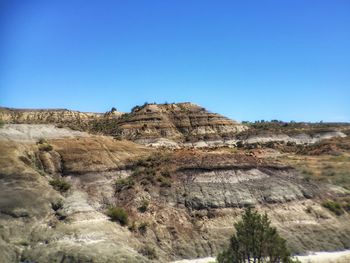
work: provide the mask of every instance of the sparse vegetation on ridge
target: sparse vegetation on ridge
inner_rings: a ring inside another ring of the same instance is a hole
[[[350,190],[350,155],[346,152],[336,156],[327,154],[313,155],[300,155],[295,153],[291,154],[278,156],[277,159],[281,162],[292,166],[301,173],[305,181],[327,182],[333,184],[343,187]]]
[[[123,190],[132,188],[135,184],[137,182],[144,186],[150,184],[158,183],[162,187],[171,187],[171,174],[168,167],[169,157],[168,153],[164,152],[158,152],[147,157],[141,158],[131,164],[131,169],[134,171],[130,177],[123,179],[119,179],[115,184],[116,192],[120,192]]]
[[[311,135],[318,133],[320,133],[332,131],[336,128],[341,128],[347,126],[349,131],[350,127],[347,123],[328,123],[320,122],[316,123],[304,122],[297,122],[293,121],[287,122],[276,120],[267,121],[263,120],[252,122],[243,121],[242,123],[249,126],[249,129],[240,133],[239,136],[246,135],[254,135],[258,133],[263,132],[273,134],[283,133],[286,134],[291,135],[299,133],[305,133]]]

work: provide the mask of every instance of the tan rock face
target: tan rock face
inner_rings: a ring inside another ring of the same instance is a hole
[[[102,172],[120,170],[124,168],[126,163],[129,159],[136,158],[145,154],[150,150],[132,142],[126,141],[117,141],[110,137],[98,136],[93,136],[91,137],[72,138],[51,140],[50,142],[54,147],[55,151],[59,154],[62,161],[62,173],[66,175],[73,174],[82,174],[90,172]]]

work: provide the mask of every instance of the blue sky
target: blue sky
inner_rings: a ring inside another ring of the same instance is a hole
[[[109,110],[113,106],[122,111],[129,111],[133,106],[146,102],[176,102],[191,101],[234,119],[243,120],[275,119],[303,121],[350,121],[350,0],[325,0],[208,1],[204,0],[114,1],[44,0],[40,1],[0,0],[0,106],[31,108],[65,108],[101,112]]]

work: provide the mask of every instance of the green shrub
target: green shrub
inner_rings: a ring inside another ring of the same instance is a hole
[[[155,181],[156,172],[152,169],[147,169],[145,174],[144,179],[145,179],[150,183],[154,183]]]
[[[127,213],[123,208],[119,207],[110,207],[107,211],[106,213],[110,218],[112,221],[119,222],[122,226],[127,225],[128,221],[128,217]]]
[[[126,177],[128,178],[123,178],[116,181],[115,184],[115,188],[116,192],[120,192],[125,189],[129,189],[133,187],[135,183],[133,178],[131,177]]]
[[[46,139],[42,138],[40,138],[37,143],[38,145],[39,150],[42,151],[49,151],[53,150],[53,147],[48,143]]]
[[[345,211],[350,212],[350,198],[344,198],[346,199],[342,200],[342,207]]]
[[[135,177],[139,178],[143,185],[150,183],[154,183],[156,175],[156,171],[154,168],[150,167],[141,167],[143,168],[139,168],[135,169],[134,174],[133,172],[133,177]]]
[[[62,200],[58,200],[58,201],[51,203],[51,206],[54,211],[57,211],[63,207],[63,203]]]
[[[50,144],[44,143],[46,144],[40,144],[39,146],[39,150],[42,151],[48,151],[46,152],[51,151],[53,150],[53,148]]]
[[[306,176],[310,176],[314,175],[313,171],[307,169],[303,169],[302,172],[303,175]]]
[[[338,216],[342,215],[345,212],[342,209],[341,205],[337,202],[335,201],[327,200],[322,203],[322,206],[328,209],[332,212]]]
[[[155,248],[148,245],[147,245],[143,247],[139,252],[143,255],[152,260],[156,259],[158,258]]]
[[[312,171],[305,169],[304,168],[301,172],[303,176],[303,178],[306,182],[310,182],[313,176],[314,175]]]
[[[49,183],[54,189],[61,192],[65,192],[69,190],[71,187],[71,185],[69,183],[62,179],[54,179],[49,182]]]
[[[328,177],[332,177],[336,175],[335,171],[330,168],[331,169],[326,169],[322,170],[322,176]]]
[[[46,139],[44,138],[40,138],[37,143],[37,144],[41,144],[48,143]]]
[[[143,213],[146,212],[149,205],[149,201],[147,200],[143,200],[141,205],[138,209],[139,211]]]
[[[311,212],[312,214],[312,210],[313,211],[311,206],[307,206],[306,210],[305,211],[310,214]]]
[[[128,225],[128,227],[129,231],[134,232],[136,231],[136,225],[134,220],[132,223]]]
[[[24,246],[29,246],[30,244],[28,241],[22,240],[18,242],[19,245]]]
[[[6,123],[2,120],[0,120],[0,128],[4,128],[3,127],[5,124]]]
[[[169,179],[162,176],[158,177],[158,179],[159,183],[160,181],[160,186],[163,187],[171,187],[171,181]]]
[[[148,224],[147,222],[142,222],[138,227],[138,229],[141,234],[145,234],[147,230]]]
[[[169,171],[167,170],[165,170],[161,172],[161,174],[162,176],[167,178],[171,177],[171,175]]]

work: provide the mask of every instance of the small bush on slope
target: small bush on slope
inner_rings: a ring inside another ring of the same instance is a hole
[[[152,260],[158,258],[158,256],[156,252],[155,248],[148,245],[147,245],[141,249],[140,252],[143,255],[147,257]]]
[[[40,151],[49,151],[53,150],[53,149],[52,145],[49,144],[46,139],[42,138],[37,142],[38,147]]]
[[[138,209],[140,212],[145,213],[147,210],[149,205],[149,201],[147,200],[143,200],[141,205]]]
[[[327,200],[322,203],[322,207],[323,206],[328,209],[332,212],[338,216],[342,215],[345,212],[342,209],[341,205],[337,202],[335,201]]]
[[[132,188],[135,183],[133,179],[134,178],[129,177],[127,178],[118,179],[115,183],[115,188],[116,192],[119,192],[125,189],[127,189]]]
[[[138,229],[141,234],[145,234],[147,230],[148,224],[147,222],[142,222],[138,227]]]
[[[112,219],[110,220],[118,222],[122,225],[127,225],[128,221],[128,217],[127,213],[123,208],[117,207],[110,207],[107,211],[107,213],[106,214]]]
[[[54,179],[49,182],[51,186],[53,186],[54,189],[61,192],[65,192],[69,190],[71,186],[70,184],[62,179]]]

